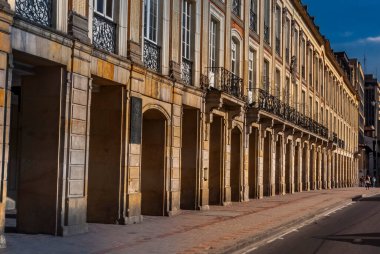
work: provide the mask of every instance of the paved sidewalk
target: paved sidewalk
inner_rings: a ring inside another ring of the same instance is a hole
[[[242,203],[235,203],[231,206],[225,207],[212,206],[209,211],[185,211],[180,215],[173,217],[144,217],[144,223],[124,226],[117,225],[89,224],[90,233],[67,237],[55,237],[44,235],[6,234],[8,248],[0,251],[2,253],[22,254],[27,253],[39,254],[68,253],[94,253],[98,254],[105,253],[129,254],[164,253],[221,253],[231,251],[240,246],[272,234],[293,224],[299,223],[332,208],[349,202],[353,197],[363,194],[371,195],[380,194],[380,189],[349,188],[345,189],[324,190],[298,193],[291,195],[279,196]]]

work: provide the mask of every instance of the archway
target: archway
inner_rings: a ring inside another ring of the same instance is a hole
[[[154,109],[150,109],[143,113],[142,143],[141,166],[141,213],[145,215],[162,216],[166,215],[165,208],[165,181],[166,177],[165,170],[165,152],[167,131],[166,128],[166,117],[158,110]]]

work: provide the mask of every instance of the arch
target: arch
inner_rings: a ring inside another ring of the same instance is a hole
[[[144,215],[163,216],[167,214],[166,205],[167,201],[166,192],[167,187],[166,184],[168,175],[167,170],[166,154],[168,141],[167,139],[168,121],[165,111],[160,110],[160,107],[145,107],[143,111],[142,137],[141,154],[141,213]]]

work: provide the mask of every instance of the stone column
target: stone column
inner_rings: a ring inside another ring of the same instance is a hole
[[[316,148],[315,144],[310,147],[312,147],[310,150],[310,170],[311,178],[310,189],[312,190],[316,190],[316,182],[317,158]]]
[[[249,145],[250,139],[249,139],[251,132],[252,127],[248,128],[246,124],[244,124],[244,130],[242,134],[242,138],[243,148],[242,153],[243,151],[243,180],[242,201],[249,201],[249,187],[250,189],[249,182]]]
[[[275,183],[274,179],[276,167],[276,136],[274,132],[272,132],[272,134],[270,144],[271,147],[270,148],[271,152],[270,157],[271,164],[270,162],[270,194],[271,196],[275,196],[276,195],[275,190]]]
[[[129,0],[129,11],[128,15],[129,19],[129,24],[135,24],[130,26],[129,27],[128,34],[127,39],[128,37],[127,44],[127,56],[131,61],[135,63],[142,64],[141,57],[141,38],[143,38],[143,35],[141,33],[141,16],[143,5],[141,1]]]
[[[331,152],[330,150],[326,150],[327,162],[327,188],[330,189],[332,188],[332,179],[333,175],[332,174],[333,170],[332,169],[332,164],[331,160],[332,160],[331,156]]]
[[[6,248],[6,242],[4,234],[5,222],[5,211],[7,195],[7,180],[8,162],[9,140],[10,99],[11,94],[12,74],[12,63],[11,56],[12,52],[11,43],[11,25],[13,22],[13,13],[11,12],[9,4],[4,0],[0,0],[0,78],[0,132],[0,161],[1,165],[0,176],[0,189],[1,193],[0,200],[0,248]]]
[[[262,199],[264,195],[263,182],[264,161],[264,148],[266,132],[265,128],[259,128],[258,133],[257,142],[258,140],[258,149],[257,168],[257,188],[258,198],[261,199]]]
[[[292,195],[295,191],[295,171],[294,173],[295,167],[294,169],[295,162],[294,164],[295,156],[295,143],[292,137],[292,139],[289,140],[290,144],[290,149],[289,153],[290,153],[289,163],[290,171],[290,181],[289,179],[290,187],[290,192]]]
[[[200,210],[208,210],[209,208],[209,166],[210,133],[211,119],[212,121],[211,115],[203,112],[201,114],[201,122],[200,120],[201,128],[201,141],[202,139],[201,148],[201,173],[200,192],[199,197],[200,195]]]
[[[317,177],[316,182],[317,188],[319,191],[322,187],[322,149],[323,148],[319,147],[317,149],[317,155],[316,157],[317,161],[316,166],[317,164],[316,172]]]
[[[303,173],[304,171],[303,177],[304,181],[303,182],[305,191],[310,191],[310,151],[310,144],[305,142],[303,144],[303,148],[305,152],[305,157],[303,160]]]
[[[231,203],[231,187],[230,183],[231,165],[231,135],[232,127],[231,125],[232,123],[225,119],[224,121],[225,125],[225,134],[224,163],[224,187],[223,185],[224,191],[223,204],[226,205],[230,205]]]
[[[303,190],[302,186],[303,180],[302,182],[303,177],[302,166],[302,162],[303,158],[302,153],[302,143],[298,143],[297,147],[297,151],[295,159],[297,163],[296,164],[296,169],[298,172],[297,186],[297,190],[298,192],[302,192]]]

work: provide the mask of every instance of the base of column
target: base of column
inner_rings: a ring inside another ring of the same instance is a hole
[[[202,211],[206,211],[210,209],[209,205],[203,205],[199,207],[199,210]]]
[[[0,235],[0,249],[6,248],[7,247],[5,235],[6,234],[2,233]]]
[[[143,222],[143,216],[141,215],[137,215],[139,216],[124,217],[122,222],[119,224],[127,225],[134,224],[138,224]]]
[[[88,231],[88,224],[86,223],[84,224],[78,225],[66,226],[62,227],[62,230],[60,234],[62,236],[67,236],[80,234],[87,233]]]

